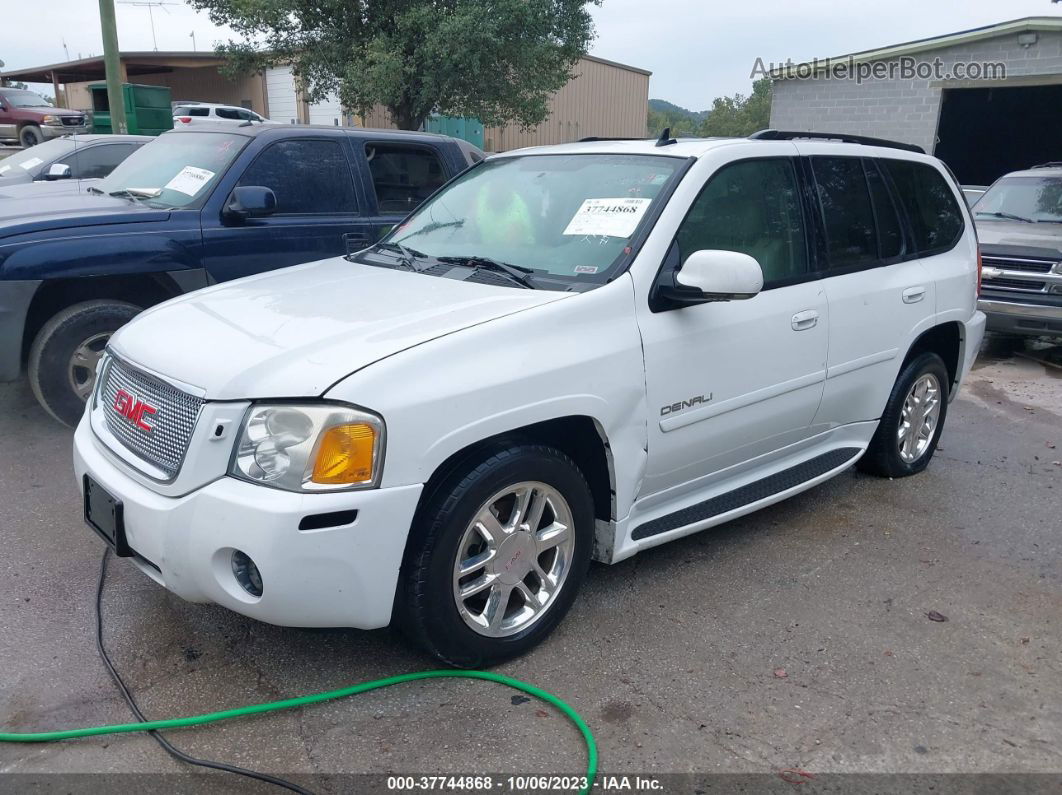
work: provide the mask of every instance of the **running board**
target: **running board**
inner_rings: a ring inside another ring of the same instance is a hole
[[[847,447],[830,451],[787,469],[733,490],[642,524],[633,530],[631,539],[639,540],[707,520],[765,499],[798,486],[855,460],[861,452],[860,448]]]

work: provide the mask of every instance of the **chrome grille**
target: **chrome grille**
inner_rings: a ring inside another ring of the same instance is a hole
[[[1008,270],[1041,273],[1049,273],[1055,263],[1050,260],[1042,260],[996,257],[984,256],[981,263],[985,266]]]
[[[67,126],[80,126],[84,124],[85,120],[85,116],[62,116],[60,117],[62,125]]]
[[[1051,259],[1027,258],[1002,255],[985,255],[982,259],[982,283],[984,288],[1004,291],[1038,293],[1062,293],[1062,262]]]
[[[106,363],[97,400],[103,412],[107,428],[123,445],[138,457],[161,470],[171,478],[179,471],[200,411],[202,400],[135,368],[112,355]],[[143,420],[150,430],[140,427],[135,420],[124,415],[117,409],[119,390],[131,396],[132,402],[141,401],[155,409],[155,413],[144,413]]]

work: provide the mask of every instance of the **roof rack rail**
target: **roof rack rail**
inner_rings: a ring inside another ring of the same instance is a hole
[[[925,154],[925,150],[917,145],[877,138],[851,134],[803,131],[786,131],[771,129],[765,129],[751,134],[748,138],[759,140],[794,140],[801,139],[834,140],[849,143],[892,148],[918,153]]]
[[[1044,163],[1031,166],[1030,169],[1053,168],[1057,168],[1062,167],[1062,161],[1049,161]]]
[[[646,137],[633,137],[589,136],[578,139],[578,143],[589,142],[612,141],[641,141],[650,140]]]

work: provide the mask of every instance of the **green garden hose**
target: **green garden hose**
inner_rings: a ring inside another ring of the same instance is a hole
[[[407,674],[366,682],[348,687],[290,699],[281,700],[188,717],[123,724],[117,724],[49,732],[15,733],[0,732],[0,742],[48,742],[107,734],[171,729],[200,725],[244,716],[288,709],[342,698],[386,687],[418,680],[450,678],[478,679],[498,683],[520,691],[552,705],[574,724],[581,734],[587,748],[587,786],[580,791],[580,795],[589,791],[596,774],[598,758],[595,739],[586,722],[571,706],[551,693],[519,680],[491,672],[457,670],[434,670]]]

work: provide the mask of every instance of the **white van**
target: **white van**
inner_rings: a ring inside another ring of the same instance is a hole
[[[189,601],[213,602],[266,622],[289,626],[378,628],[396,622],[431,654],[462,667],[488,665],[531,648],[558,624],[575,598],[592,558],[609,563],[777,502],[854,466],[888,478],[916,474],[930,462],[951,401],[979,348],[986,319],[976,308],[979,270],[976,236],[961,191],[940,162],[903,145],[869,139],[766,131],[746,139],[595,141],[517,151],[489,158],[452,180],[378,244],[352,255],[263,274],[199,291],[150,309],[115,334],[75,440],[75,466],[90,527],[152,579]]]

